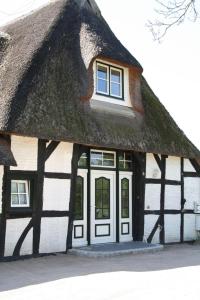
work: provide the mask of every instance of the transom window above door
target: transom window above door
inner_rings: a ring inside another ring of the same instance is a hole
[[[98,62],[97,61],[96,68],[96,93],[99,94],[110,97],[119,99],[120,100],[124,100],[123,97],[123,69],[122,69]]]
[[[90,165],[95,167],[114,168],[115,168],[116,164],[116,156],[115,152],[105,151],[95,150],[91,150],[90,161]]]

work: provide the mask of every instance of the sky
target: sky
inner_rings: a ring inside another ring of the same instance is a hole
[[[199,91],[200,83],[200,19],[195,23],[188,21],[179,26],[174,27],[165,37],[161,43],[155,42],[149,30],[146,25],[149,20],[154,20],[156,15],[155,11],[156,5],[156,0],[96,0],[97,3],[104,17],[115,34],[122,43],[133,55],[140,63],[144,69],[143,74],[154,92],[175,120],[178,125],[196,146],[200,149],[200,95]],[[52,0],[0,0],[0,26],[43,5]]]

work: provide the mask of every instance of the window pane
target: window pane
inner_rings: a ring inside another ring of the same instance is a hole
[[[114,161],[112,160],[104,160],[103,162],[103,166],[112,167],[114,166]]]
[[[111,81],[116,83],[120,83],[120,72],[116,70],[111,70]]]
[[[100,152],[91,152],[91,165],[100,166],[102,166],[102,153]]]
[[[108,93],[108,88],[107,81],[106,81],[102,79],[98,79],[98,92],[107,93]]]
[[[107,73],[107,68],[103,66],[98,65],[98,69],[97,74],[98,79],[102,79],[107,80],[107,76],[108,78]]]
[[[25,183],[18,183],[18,192],[21,193],[26,193],[26,188]]]
[[[103,154],[103,158],[106,159],[114,160],[114,154],[112,153],[108,153],[104,152]]]
[[[128,218],[129,216],[129,180],[127,178],[123,178],[121,181],[121,214],[122,218]]]
[[[78,176],[76,180],[76,189],[75,206],[75,210],[74,214],[75,216],[75,220],[82,220],[83,218],[83,198],[84,193],[83,188],[84,190],[83,183],[83,178],[80,176]]]
[[[125,153],[125,160],[130,160],[131,162],[132,158],[132,157],[130,153]]]
[[[131,170],[132,166],[132,163],[130,162],[125,161],[125,165],[124,169],[127,170]]]
[[[19,203],[22,205],[26,205],[27,203],[27,195],[25,194],[20,194],[19,197]]]
[[[80,158],[78,164],[79,167],[87,167],[87,154],[85,153],[83,153]]]
[[[109,209],[103,209],[103,218],[105,218],[105,219],[110,217],[109,214]]]
[[[129,212],[128,208],[124,208],[126,209],[122,209],[122,218],[128,218],[129,216]]]
[[[110,213],[110,180],[102,177],[101,177],[95,180],[95,208],[96,206],[95,213],[95,218],[97,219],[101,219],[108,218]]]
[[[102,219],[103,217],[102,213],[102,209],[100,209],[96,208],[95,213],[95,218],[98,219]]]
[[[120,89],[120,85],[117,83],[111,83],[111,95],[119,96],[120,98],[121,94]]]
[[[12,194],[11,197],[11,204],[14,205],[18,205],[19,204],[19,200],[18,195],[14,194]]]
[[[17,193],[17,183],[15,182],[11,182],[11,193]]]

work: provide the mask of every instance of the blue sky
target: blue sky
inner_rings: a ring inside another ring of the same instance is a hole
[[[200,121],[199,117],[200,111],[200,92],[199,94],[200,78],[199,74],[200,66],[200,20],[196,23],[187,21],[180,26],[173,28],[164,39],[161,44],[154,42],[151,34],[146,26],[148,19],[153,20],[155,16],[154,9],[156,5],[156,0],[125,0],[121,1],[111,0],[96,0],[104,17],[107,21],[111,28],[120,40],[137,59],[143,67],[144,71],[144,75],[152,88],[161,101],[165,106],[180,127],[196,146],[200,149],[200,136],[199,129]],[[0,0],[0,26],[11,20],[30,11],[49,1],[47,0]]]

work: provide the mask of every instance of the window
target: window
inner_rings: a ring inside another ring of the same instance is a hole
[[[91,166],[99,167],[114,168],[115,166],[115,152],[103,151],[96,150],[92,150],[91,153],[91,157],[90,162]]]
[[[74,216],[75,220],[83,220],[83,210],[84,192],[84,188],[83,183],[84,185],[84,181],[83,177],[79,176],[78,176],[76,180],[76,190],[75,205],[75,209]]]
[[[83,153],[80,158],[78,163],[78,167],[83,168],[87,168],[87,154],[85,153]]]
[[[121,217],[124,218],[129,218],[129,180],[127,178],[123,178],[121,181]]]
[[[95,219],[109,219],[110,217],[110,180],[106,178],[102,177],[101,177],[95,180]]]
[[[131,171],[132,167],[132,157],[130,153],[126,152],[121,152],[119,155],[119,169],[122,170]]]
[[[100,94],[105,95],[123,100],[123,70],[112,66],[102,64],[102,63],[97,62],[96,82],[96,90],[97,94]]]
[[[30,194],[29,189],[30,191],[29,185],[30,187],[29,181],[21,180],[12,180],[11,183],[11,207],[29,207],[30,205]]]

